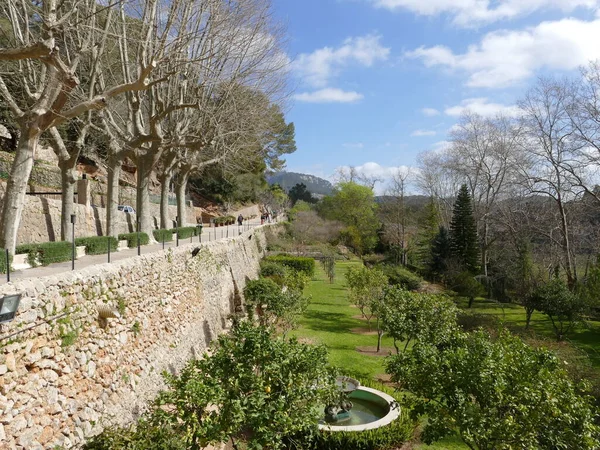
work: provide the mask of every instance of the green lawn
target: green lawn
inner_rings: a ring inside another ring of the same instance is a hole
[[[509,328],[523,330],[526,324],[526,316],[524,308],[519,305],[513,304],[500,303],[489,300],[478,299],[473,304],[471,310],[475,313],[494,316]],[[600,369],[600,322],[594,321],[590,321],[586,325],[577,329],[569,336],[568,341],[575,346],[586,352],[589,356],[592,364],[595,368]],[[530,327],[535,333],[541,336],[553,339],[554,335],[553,328],[551,322],[546,315],[538,312],[533,313]],[[468,311],[466,298],[457,301],[458,306]]]
[[[362,265],[359,261],[336,262],[336,278],[333,284],[329,283],[320,265],[317,266],[316,276],[309,284],[305,290],[305,294],[312,296],[312,300],[300,322],[300,327],[292,333],[296,337],[306,339],[314,343],[320,343],[328,346],[330,363],[341,368],[344,373],[362,378],[372,378],[385,373],[384,357],[367,355],[357,352],[356,347],[364,347],[377,346],[377,335],[361,335],[353,332],[352,328],[366,327],[366,321],[352,317],[359,315],[360,311],[351,305],[345,285],[345,273],[349,267]],[[422,444],[417,444],[413,449],[424,450],[464,450],[468,448],[457,438],[448,438],[429,446]],[[384,337],[382,347],[393,347],[393,339]]]
[[[292,333],[299,338],[306,338],[312,342],[326,345],[329,350],[330,363],[335,366],[340,367],[344,373],[366,378],[373,378],[377,375],[384,373],[384,358],[380,356],[374,356],[359,353],[355,348],[371,346],[375,347],[377,343],[377,335],[363,335],[352,332],[353,328],[367,328],[366,321],[352,317],[360,314],[360,310],[350,304],[345,285],[345,274],[349,267],[362,265],[359,261],[336,262],[336,277],[333,285],[326,280],[323,269],[318,264],[315,278],[311,281],[305,290],[305,294],[312,296],[312,300],[300,322],[300,327]],[[393,347],[392,339],[384,337],[382,344],[385,347]]]

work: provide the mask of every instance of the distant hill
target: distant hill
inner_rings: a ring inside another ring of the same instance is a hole
[[[267,178],[269,184],[278,184],[287,192],[294,186],[301,183],[305,184],[309,192],[316,195],[328,195],[332,192],[333,186],[329,181],[312,175],[290,172],[278,172]]]
[[[430,201],[430,197],[421,195],[407,195],[404,199],[405,205],[408,207],[420,208],[426,205]],[[389,201],[396,199],[390,196],[383,195],[381,196],[376,196],[375,201],[380,204],[384,204]]]

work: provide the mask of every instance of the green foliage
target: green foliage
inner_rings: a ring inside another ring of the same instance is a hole
[[[462,272],[450,279],[450,287],[459,295],[469,299],[469,308],[471,307],[475,297],[481,296],[485,295],[485,289],[483,285],[476,280],[470,272]]]
[[[195,227],[181,227],[176,229],[172,229],[171,232],[173,233],[177,232],[179,239],[186,239],[197,235],[198,229]]]
[[[35,244],[27,244],[16,246],[15,254],[28,254],[28,263],[33,267],[37,266],[38,262],[41,266],[46,266],[52,263],[69,261],[72,257],[72,243],[64,241],[57,242],[51,242]]]
[[[322,411],[314,405],[326,404],[335,393],[334,374],[327,367],[327,352],[324,347],[301,344],[294,339],[287,339],[275,336],[270,330],[245,322],[235,323],[230,335],[221,335],[212,353],[191,361],[183,368],[179,376],[165,375],[168,389],[157,396],[154,409],[155,423],[161,423],[179,433],[191,448],[202,448],[209,444],[225,442],[233,438],[237,441],[245,441],[247,450],[270,449],[282,449],[286,436],[310,434],[315,428]]]
[[[110,242],[110,251],[117,251],[118,244],[118,240],[111,236],[94,236],[90,237],[77,238],[75,242],[77,246],[85,246],[85,251],[87,255],[95,255],[108,253],[108,246]]]
[[[457,260],[463,269],[475,273],[477,272],[479,263],[479,251],[477,233],[477,228],[473,214],[472,201],[466,184],[462,184],[453,208],[453,215],[450,227],[450,241],[452,254]]]
[[[584,394],[572,383],[556,357],[548,350],[532,348],[508,332],[502,332],[496,341],[483,331],[468,333],[457,332],[441,346],[423,340],[417,341],[411,350],[393,356],[388,360],[387,369],[395,382],[399,383],[408,391],[407,398],[413,402],[415,414],[426,414],[428,419],[421,438],[427,444],[450,435],[457,430],[465,443],[472,449],[508,449],[515,448],[558,449],[596,449],[600,444],[600,428],[594,423],[595,417],[589,397]]]
[[[316,202],[311,193],[307,189],[306,185],[303,183],[299,183],[290,188],[288,194],[289,198],[294,206],[298,201],[302,201],[308,203],[314,203]]]
[[[421,277],[407,269],[406,267],[398,265],[385,264],[380,266],[381,269],[388,278],[389,284],[401,287],[408,290],[415,290],[419,289],[423,281]]]
[[[153,235],[155,240],[159,242],[169,242],[173,240],[173,233],[174,233],[172,229],[156,229],[158,230],[153,230]]]
[[[434,238],[431,244],[431,251],[429,263],[427,270],[428,275],[433,279],[442,279],[448,269],[448,262],[451,256],[451,246],[450,237],[446,228],[442,226],[439,229],[438,233]]]
[[[118,234],[118,240],[127,240],[127,244],[129,248],[137,247],[138,243],[138,232],[132,233]],[[149,242],[149,237],[145,232],[140,232],[139,237],[140,245],[147,245]]]
[[[285,290],[271,279],[265,278],[259,278],[261,279],[249,281],[244,289],[244,296],[250,317],[252,317],[255,310],[258,312],[259,320],[262,326],[275,325],[286,332],[293,328],[297,325],[298,318],[306,308],[308,304],[308,299],[302,296],[302,289],[295,285]]]
[[[583,319],[584,315],[588,308],[584,300],[578,295],[570,290],[564,282],[557,277],[547,283],[542,285],[534,291],[531,297],[530,302],[534,304],[536,309],[547,315],[550,319],[554,329],[557,340],[563,340]]]
[[[378,239],[377,234],[380,224],[376,214],[377,208],[372,189],[352,182],[343,182],[336,186],[331,196],[325,196],[318,206],[318,211],[324,218],[341,222],[347,227],[344,233],[347,245],[351,246],[359,254],[367,253],[376,246]]]
[[[290,221],[294,221],[297,217],[299,212],[305,212],[312,211],[312,207],[309,203],[302,200],[298,200],[294,205],[288,212],[288,217]]]
[[[416,254],[419,267],[426,269],[432,265],[432,245],[434,240],[438,233],[440,225],[439,213],[433,199],[430,199],[425,208],[422,214],[422,220],[419,221],[419,228],[416,245],[417,245]]]
[[[0,273],[6,273],[8,268],[12,263],[13,259],[13,255],[9,255],[9,259],[7,264],[6,253],[7,252],[3,251],[2,251],[0,255]]]
[[[275,280],[283,280],[287,276],[288,270],[285,266],[279,263],[271,261],[264,260],[260,262],[260,276],[266,278],[271,278]]]
[[[394,346],[399,353],[399,343],[404,342],[404,351],[413,342],[427,342],[433,344],[437,344],[448,341],[457,328],[457,309],[451,301],[444,296],[421,293],[415,293],[396,287],[390,287],[385,290],[379,313],[383,328],[394,340]]]
[[[360,310],[363,316],[367,321],[370,329],[371,326],[371,319],[378,314],[379,304],[382,301],[384,290],[388,283],[388,279],[384,273],[378,268],[370,269],[364,266],[359,268],[351,267],[346,273],[346,280],[349,290],[349,298]]]
[[[278,263],[287,267],[294,269],[294,270],[304,272],[308,277],[313,277],[315,272],[315,261],[313,258],[292,256],[286,255],[276,255],[265,258],[265,261]]]

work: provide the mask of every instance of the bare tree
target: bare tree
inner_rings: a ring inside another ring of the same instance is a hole
[[[540,79],[519,104],[524,113],[524,128],[526,137],[524,148],[529,161],[522,173],[522,182],[531,194],[545,196],[551,199],[556,208],[558,228],[557,233],[550,233],[549,238],[560,248],[562,255],[562,263],[569,285],[573,286],[577,280],[577,268],[571,240],[570,220],[567,203],[577,198],[582,192],[578,182],[566,167],[582,146],[575,133],[568,113],[573,95],[572,91],[573,87],[569,82],[546,79]]]
[[[407,209],[405,203],[405,198],[408,180],[412,177],[410,169],[404,170],[400,168],[393,173],[386,192],[385,200],[381,205],[379,212],[384,228],[384,232],[383,237],[391,246],[399,249],[397,262],[405,265],[407,264],[408,244],[407,228],[408,224]]]
[[[0,244],[14,253],[17,232],[24,204],[27,185],[33,165],[33,159],[41,134],[89,111],[103,108],[114,98],[124,93],[145,90],[153,83],[151,79],[152,73],[159,61],[149,49],[150,42],[143,39],[136,40],[140,52],[147,56],[128,68],[133,72],[129,80],[115,79],[106,75],[101,89],[92,89],[91,84],[104,67],[111,67],[112,52],[97,53],[97,49],[102,49],[107,37],[120,34],[114,8],[124,4],[119,0],[105,7],[94,0],[82,0],[74,3],[55,0],[41,0],[39,7],[32,3],[15,0],[6,0],[0,7],[0,17],[11,24],[11,35],[7,37],[7,47],[0,49],[0,58],[3,68],[0,78],[0,95],[9,106],[19,124],[19,136],[15,157],[4,198],[1,221]],[[135,15],[136,8],[129,5],[128,10]],[[144,10],[151,9],[154,2],[150,1]],[[143,25],[145,16],[137,16]],[[59,149],[60,154],[65,150],[64,146]]]

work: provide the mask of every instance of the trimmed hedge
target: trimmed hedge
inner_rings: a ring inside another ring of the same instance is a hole
[[[118,240],[127,240],[127,244],[129,248],[137,247],[138,243],[138,232],[132,233],[118,234]],[[149,236],[143,232],[139,232],[140,245],[147,245],[149,242]]]
[[[303,257],[284,255],[278,255],[274,256],[270,256],[264,259],[265,261],[277,263],[293,269],[299,271],[304,272],[307,276],[312,277],[314,276],[315,268],[315,261],[313,258]]]
[[[111,252],[117,251],[118,245],[118,240],[111,236],[92,236],[90,237],[77,238],[75,242],[77,246],[85,246],[85,251],[87,255],[96,255],[108,253],[108,246],[110,241],[110,248]]]
[[[58,242],[51,242],[36,244],[27,244],[16,246],[15,254],[28,254],[28,263],[33,267],[39,265],[46,266],[52,263],[70,261],[72,256],[72,243],[67,241],[62,241]]]
[[[6,273],[7,271],[7,266],[8,266],[12,263],[13,259],[13,255],[9,255],[9,260],[7,265],[6,257],[6,251],[2,250],[0,256],[0,273]]]
[[[182,227],[180,228],[171,230],[174,234],[177,230],[177,232],[179,239],[184,239],[189,238],[195,236],[197,236],[197,228],[195,227]]]
[[[233,216],[219,216],[221,217],[215,217],[212,221],[216,224],[214,225],[220,225],[233,224],[236,222],[236,218]]]
[[[169,242],[173,240],[173,236],[174,230],[170,229],[156,229],[158,230],[153,230],[153,235],[155,240],[159,242],[163,242],[163,239],[165,242]]]

